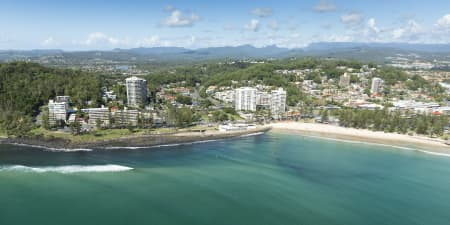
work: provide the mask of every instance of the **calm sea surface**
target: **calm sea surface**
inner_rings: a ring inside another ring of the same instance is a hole
[[[89,152],[55,152],[22,146],[0,145],[0,225],[33,224],[51,225],[152,224],[258,225],[293,225],[336,224],[351,225],[372,224],[377,225],[450,224],[450,157],[430,155],[415,151],[358,143],[348,143],[289,134],[271,132],[263,135],[197,144],[139,149],[94,150]]]

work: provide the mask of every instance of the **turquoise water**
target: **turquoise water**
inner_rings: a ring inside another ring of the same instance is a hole
[[[347,143],[288,134],[272,132],[264,135],[189,145],[143,149],[99,150],[70,153],[45,151],[28,147],[0,145],[0,225],[31,224],[55,225],[68,224],[80,225],[93,224],[233,224],[254,225],[273,224],[279,225],[300,224],[398,224],[450,224],[450,158],[425,154],[419,152],[365,144]]]

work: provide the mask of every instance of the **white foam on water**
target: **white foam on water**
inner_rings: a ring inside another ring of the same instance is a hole
[[[132,170],[134,168],[119,165],[109,164],[107,165],[76,165],[60,166],[38,167],[31,167],[20,165],[10,165],[0,166],[0,172],[24,172],[45,173],[49,172],[66,174],[75,173],[99,172],[119,172]]]
[[[101,149],[111,150],[120,149],[132,149],[130,150],[140,149],[149,148],[147,147],[101,147]]]
[[[220,140],[218,139],[215,139],[211,140],[206,140],[190,142],[179,143],[169,144],[156,145],[152,146],[136,147],[131,147],[127,146],[123,147],[116,147],[118,146],[112,147],[103,147],[103,149],[111,150],[118,149],[129,149],[133,150],[138,149],[155,148],[170,147],[186,145],[198,144],[212,142]]]
[[[450,157],[450,154],[435,152],[425,150],[417,148],[407,147],[399,146],[395,145],[391,145],[378,143],[362,141],[347,140],[345,139],[331,138],[318,136],[310,135],[306,135],[302,134],[301,136],[305,136],[306,137],[323,139],[341,142],[351,143],[364,144],[374,145],[388,147],[400,149],[405,150],[413,151],[417,151],[422,153],[440,156]]]
[[[58,152],[75,152],[84,151],[88,152],[93,150],[92,149],[80,148],[71,149],[61,148],[53,148],[42,146],[36,145],[32,145],[17,143],[11,143],[12,145],[28,147],[37,148],[43,149],[47,151]]]
[[[240,136],[238,137],[248,137],[260,135],[264,134],[266,132],[258,132],[256,133],[245,134]]]
[[[418,150],[418,151],[428,154],[440,156],[450,157],[450,154],[435,152],[428,151],[424,150]]]

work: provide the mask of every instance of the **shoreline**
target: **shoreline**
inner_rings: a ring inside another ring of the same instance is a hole
[[[36,137],[14,138],[0,138],[0,144],[6,144],[27,146],[37,148],[47,149],[53,151],[74,151],[90,151],[93,149],[106,149],[135,148],[147,148],[168,145],[174,145],[192,143],[198,143],[222,139],[227,139],[267,132],[272,128],[269,126],[263,126],[254,129],[242,131],[231,131],[227,132],[213,131],[208,131],[203,133],[197,132],[182,132],[170,134],[154,134],[150,135],[128,136],[115,139],[94,141],[90,142],[73,142],[67,139],[61,138]]]
[[[388,146],[398,148],[415,150],[430,154],[450,157],[450,146],[446,145],[444,140],[437,139],[421,136],[412,136],[394,133],[387,133],[362,129],[339,127],[341,126],[313,123],[291,122],[276,122],[278,123],[267,124],[252,130],[220,132],[221,131],[207,131],[203,133],[189,131],[185,131],[169,134],[158,134],[131,136],[127,136],[115,139],[111,139],[86,142],[73,142],[70,140],[62,138],[34,137],[18,138],[0,137],[0,144],[7,144],[46,149],[52,151],[76,152],[77,151],[91,151],[95,149],[107,150],[112,149],[133,149],[180,145],[198,143],[203,143],[218,140],[235,138],[256,135],[260,133],[264,133],[270,130],[274,132],[288,132],[305,136],[317,138],[322,138],[337,141],[342,141],[364,143]]]
[[[450,146],[446,145],[444,140],[437,139],[420,136],[411,136],[403,134],[391,133],[386,133],[378,131],[372,131],[363,129],[347,128],[334,125],[312,123],[290,122],[271,123],[273,131],[287,131],[296,133],[301,135],[322,138],[347,141],[354,141],[358,142],[382,145],[405,149],[405,148],[417,150],[426,153],[430,154],[450,156]]]

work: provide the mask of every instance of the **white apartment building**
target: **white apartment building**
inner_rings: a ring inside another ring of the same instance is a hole
[[[147,81],[143,79],[134,76],[126,79],[127,95],[127,101],[128,105],[136,107],[146,103],[147,95]]]
[[[276,90],[271,91],[271,95],[270,108],[272,115],[275,118],[277,118],[281,117],[281,114],[284,114],[286,109],[286,92],[283,88],[279,88]]]
[[[340,76],[339,85],[339,86],[343,88],[347,88],[350,84],[351,75],[347,74],[349,73],[344,73],[344,74]]]
[[[49,118],[49,125],[55,125],[57,121],[61,120],[66,122],[68,110],[68,102],[56,102],[53,100],[49,100],[48,106]]]
[[[115,122],[116,125],[120,125],[125,126],[129,125],[133,126],[137,126],[139,117],[139,111],[137,110],[129,110],[125,108],[124,110],[119,110],[113,113],[113,115]]]
[[[256,88],[248,87],[240,87],[242,88],[235,89],[235,110],[240,111],[256,111],[256,96],[257,90]]]
[[[69,104],[70,100],[70,96],[56,96],[55,102],[61,103],[65,103]]]
[[[110,112],[108,108],[106,107],[102,107],[100,108],[93,108],[81,109],[82,112],[88,113],[89,118],[88,120],[88,124],[96,125],[97,124],[97,120],[101,121],[101,123],[104,127],[105,126],[110,124]]]
[[[232,90],[228,90],[226,91],[216,92],[214,96],[217,99],[222,101],[226,103],[232,103],[234,100],[234,91]]]
[[[262,91],[257,91],[256,102],[257,105],[262,107],[266,107],[268,108],[270,106],[271,96],[269,93]]]
[[[371,89],[372,90],[370,90],[372,94],[376,94],[381,92],[382,90],[382,86],[384,82],[382,79],[375,77],[372,80]]]

